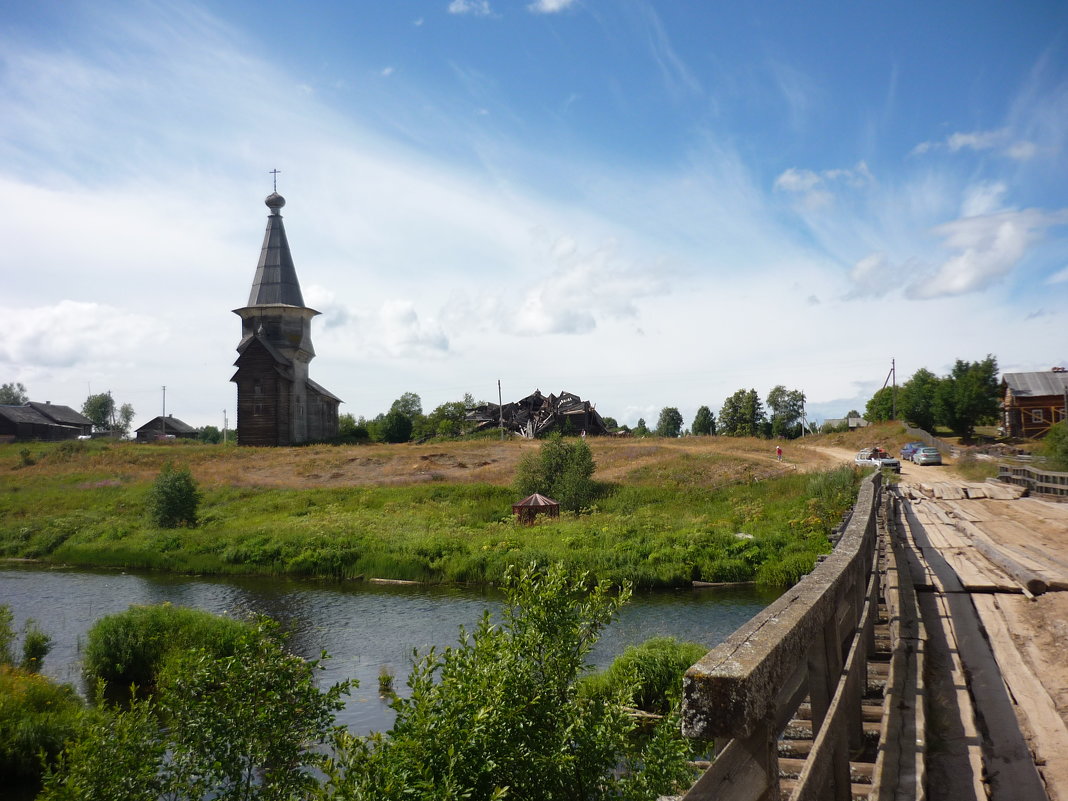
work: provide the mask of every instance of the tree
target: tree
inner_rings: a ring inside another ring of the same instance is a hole
[[[719,432],[729,436],[758,436],[762,433],[766,419],[762,403],[755,389],[746,390],[740,389],[726,399],[721,410],[719,418]]]
[[[639,418],[636,426],[633,432],[636,436],[645,436],[650,433],[645,421],[644,418]]]
[[[177,469],[168,461],[162,468],[149,492],[147,504],[149,516],[153,524],[161,528],[175,528],[179,526],[195,527],[197,523],[197,512],[200,499],[200,493],[188,467],[184,466]]]
[[[714,435],[716,432],[716,423],[715,418],[708,406],[701,406],[697,411],[691,427],[693,435]]]
[[[629,801],[674,793],[692,781],[685,768],[687,747],[678,732],[677,716],[669,716],[648,739],[633,736],[638,724],[623,709],[632,702],[632,681],[605,697],[589,697],[578,689],[592,647],[629,595],[629,585],[619,594],[606,582],[593,585],[586,576],[572,577],[561,567],[531,567],[521,571],[510,568],[505,584],[507,598],[498,623],[485,613],[472,633],[461,631],[460,643],[439,653],[433,651],[417,662],[409,678],[410,697],[396,701],[397,720],[388,736],[338,737],[339,758],[327,768],[332,797],[399,801],[410,798],[449,800],[519,798],[529,801],[576,799]]]
[[[996,358],[988,354],[985,360],[973,363],[957,360],[950,374],[939,382],[934,403],[934,410],[937,421],[965,440],[972,439],[975,426],[984,422],[996,420],[999,408],[1000,392],[997,378],[998,370]]]
[[[536,492],[546,495],[559,502],[563,509],[577,511],[590,504],[596,493],[596,484],[591,480],[596,466],[589,445],[582,439],[567,440],[558,433],[554,433],[545,440],[538,451],[525,453],[517,466],[515,489],[522,497]]]
[[[894,415],[894,388],[887,386],[877,391],[867,403],[865,409],[864,418],[870,422],[893,420]]]
[[[21,383],[5,383],[0,388],[0,405],[25,405],[30,400],[25,386]]]
[[[662,437],[678,437],[680,433],[683,422],[682,414],[674,407],[666,407],[661,410],[656,429],[656,435]]]
[[[82,414],[93,422],[94,429],[98,431],[110,431],[112,427],[112,422],[115,412],[115,405],[110,393],[101,393],[88,396],[82,407]]]
[[[939,380],[935,375],[925,368],[920,368],[901,388],[898,399],[899,416],[912,425],[929,432],[933,431],[935,424],[935,402],[938,390]]]
[[[619,425],[616,419],[612,417],[608,416],[603,416],[602,418],[606,431],[610,432],[619,429]]]
[[[221,442],[222,438],[222,432],[215,426],[209,425],[197,428],[197,438],[199,441],[211,444],[217,444]]]
[[[406,392],[393,402],[389,411],[398,411],[413,420],[422,415],[421,397],[416,393],[412,392]]]
[[[125,403],[119,408],[117,419],[113,429],[119,431],[126,438],[129,434],[135,412],[131,404]]]
[[[339,437],[346,442],[366,442],[371,438],[367,424],[363,417],[356,419],[351,413],[344,413],[339,416]]]
[[[769,394],[766,399],[767,407],[771,413],[770,423],[772,436],[791,439],[799,437],[802,432],[802,420],[804,416],[805,394],[799,390],[788,390],[782,385],[777,385]]]
[[[410,441],[413,428],[412,419],[397,409],[392,409],[384,417],[378,425],[378,434],[381,441],[392,443],[401,443]]]

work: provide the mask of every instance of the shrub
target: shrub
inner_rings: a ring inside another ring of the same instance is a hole
[[[20,665],[26,671],[35,673],[40,671],[43,664],[44,659],[51,650],[54,641],[48,634],[41,630],[35,620],[27,619],[23,627],[22,658]]]
[[[132,606],[128,611],[100,618],[88,632],[84,656],[84,673],[90,684],[99,680],[124,687],[134,684],[144,687],[154,687],[163,662],[173,651],[198,647],[216,656],[231,655],[241,635],[248,629],[247,624],[194,609],[163,604],[156,606]]]
[[[201,494],[187,466],[176,468],[168,462],[162,468],[149,493],[148,508],[150,518],[155,525],[164,528],[174,528],[180,525],[195,527],[197,522],[197,512]]]
[[[1051,468],[1058,471],[1068,471],[1068,419],[1052,426],[1041,446],[1040,452],[1047,460]]]
[[[3,664],[0,668],[0,774],[6,778],[34,779],[40,775],[42,769],[41,754],[51,761],[67,741],[74,737],[83,723],[83,704],[72,686],[65,684],[58,684],[42,676]]]
[[[703,645],[690,642],[681,642],[672,637],[655,637],[635,646],[630,646],[604,671],[585,678],[581,686],[583,694],[602,698],[611,697],[623,691],[633,692],[633,704],[642,710],[658,714],[668,713],[681,693],[682,677],[686,670],[709,650]]]
[[[553,434],[542,445],[538,452],[524,454],[517,467],[515,486],[517,492],[524,496],[537,492],[548,496],[559,502],[562,509],[576,511],[591,504],[596,494],[596,486],[592,479],[595,466],[591,450],[584,440],[568,441],[558,434]]]

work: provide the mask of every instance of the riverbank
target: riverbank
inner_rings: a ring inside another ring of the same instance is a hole
[[[554,560],[614,581],[630,580],[640,587],[687,586],[693,581],[758,581],[774,585],[788,584],[808,570],[856,492],[853,472],[813,473],[833,461],[810,443],[787,443],[785,461],[776,461],[772,444],[763,440],[694,437],[681,439],[591,440],[601,491],[592,509],[529,527],[516,525],[509,508],[516,499],[509,486],[518,458],[539,444],[523,441],[258,449],[197,445],[160,446],[90,442],[0,446],[0,556],[88,566],[156,569],[182,573],[284,575],[352,579],[367,577],[428,582],[497,583],[508,564]],[[192,529],[159,530],[148,522],[144,508],[146,492],[165,461],[189,466],[201,489],[200,524]]]

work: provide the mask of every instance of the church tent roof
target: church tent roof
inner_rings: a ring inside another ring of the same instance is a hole
[[[284,197],[273,192],[264,202],[271,209],[256,271],[249,298],[248,306],[275,304],[304,307],[303,298],[281,216],[280,210],[285,204]]]

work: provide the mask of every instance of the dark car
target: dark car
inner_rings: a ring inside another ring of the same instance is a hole
[[[917,441],[915,442],[910,442],[902,447],[900,453],[902,459],[911,461],[916,451],[925,446],[925,443]]]

